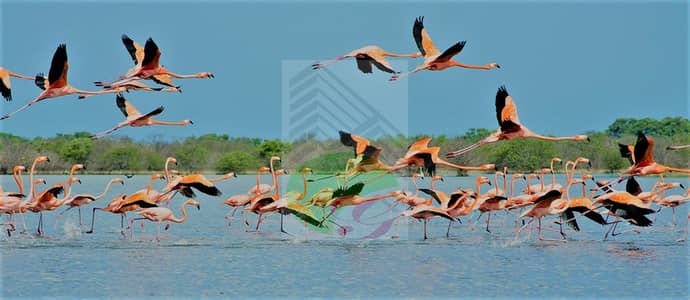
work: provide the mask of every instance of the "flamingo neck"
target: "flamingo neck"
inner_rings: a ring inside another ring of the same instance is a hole
[[[185,121],[181,121],[175,122],[165,121],[155,120],[151,119],[151,124],[156,125],[164,125],[179,126],[183,126],[187,124]]]
[[[170,160],[166,160],[165,166],[164,169],[164,174],[166,181],[166,183],[170,184],[171,179],[169,171],[169,166]]]
[[[20,195],[21,194],[24,194],[23,179],[22,181],[21,172],[22,172],[21,169],[18,169],[13,175],[15,181],[18,186]]]
[[[296,199],[299,200],[300,200],[306,196],[307,192],[307,184],[306,173],[302,173],[303,185],[303,192],[300,198]]]
[[[187,214],[185,206],[189,203],[186,200],[181,206],[182,217],[181,218],[177,218],[173,215],[171,216],[170,221],[173,222],[177,223],[181,223],[185,222],[187,218]]]
[[[114,181],[110,181],[106,186],[103,192],[100,194],[94,197],[95,199],[93,200],[97,200],[105,196],[113,182]]]

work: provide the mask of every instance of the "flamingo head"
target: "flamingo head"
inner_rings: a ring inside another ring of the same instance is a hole
[[[574,141],[585,141],[589,142],[591,141],[589,137],[586,135],[578,135],[574,136]]]
[[[258,173],[261,173],[270,172],[270,168],[268,167],[261,167],[258,169]]]
[[[526,179],[525,175],[522,173],[514,173],[511,178],[514,179],[516,179],[521,178]]]
[[[166,164],[170,163],[174,163],[176,165],[178,164],[177,160],[175,160],[177,159],[171,156],[168,156],[166,160]]]
[[[71,168],[71,170],[72,172],[80,170],[85,169],[85,166],[82,164],[74,164]]]
[[[478,168],[483,171],[492,170],[497,171],[497,168],[495,164],[484,164],[486,165],[482,165]]]
[[[199,211],[200,209],[200,203],[192,199],[188,199],[185,203],[186,205],[190,205],[195,206]]]
[[[185,125],[190,124],[194,124],[194,123],[193,121],[189,119],[186,119],[181,122]]]
[[[494,68],[501,68],[499,64],[497,63],[489,63],[491,64],[487,64],[487,66],[489,69]]]
[[[478,176],[476,179],[476,182],[481,185],[482,184],[486,184],[491,185],[491,182],[489,178],[487,177],[482,176]]]
[[[202,72],[195,75],[199,77],[197,78],[215,78],[215,75],[213,73],[207,72]]]
[[[541,168],[540,171],[541,174],[552,173],[553,175],[553,170],[552,170],[549,168]]]
[[[442,176],[436,175],[432,177],[431,180],[434,181],[444,181],[444,178]]]
[[[122,183],[120,184],[124,185],[124,180],[121,178],[114,178],[110,180],[112,181],[110,182],[115,183]]]
[[[48,156],[39,156],[35,158],[34,163],[45,162],[50,162],[50,158],[49,160]]]
[[[302,169],[301,174],[304,174],[309,173],[313,174],[313,170],[310,168],[306,167]]]
[[[152,181],[153,180],[158,179],[164,179],[165,177],[164,175],[159,173],[156,173],[151,176]]]
[[[13,169],[13,172],[26,171],[26,167],[25,166],[17,165],[19,166],[15,166]]]
[[[75,182],[79,182],[77,183],[82,184],[81,180],[79,179],[81,178],[76,177],[72,177],[70,181],[70,182],[67,183],[69,184],[73,183]]]

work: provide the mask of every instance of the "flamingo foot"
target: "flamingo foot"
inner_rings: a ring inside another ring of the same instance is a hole
[[[170,224],[169,223],[165,225],[164,230],[166,231],[170,228]]]

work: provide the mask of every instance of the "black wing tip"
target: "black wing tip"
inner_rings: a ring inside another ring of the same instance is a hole
[[[504,83],[503,85],[499,86],[497,93],[497,95],[500,94],[505,94],[505,96],[508,96],[509,94],[505,85]]]
[[[424,25],[423,24],[424,16],[418,16],[415,20],[415,26],[421,26],[423,28]]]
[[[133,40],[126,34],[122,34],[121,37],[122,40]]]

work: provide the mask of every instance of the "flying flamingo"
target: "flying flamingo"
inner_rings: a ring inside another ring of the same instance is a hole
[[[331,60],[315,63],[312,66],[313,69],[319,69],[347,58],[355,58],[359,70],[363,73],[372,73],[372,64],[382,71],[389,73],[397,73],[390,65],[385,58],[385,56],[407,58],[416,58],[422,56],[420,52],[409,54],[398,54],[387,52],[378,46],[370,45],[352,51],[344,55],[339,56]]]
[[[112,86],[117,86],[125,83],[142,79],[151,79],[155,76],[162,75],[167,75],[174,78],[212,78],[216,77],[212,73],[206,72],[188,75],[182,75],[171,72],[159,64],[161,53],[160,49],[150,37],[146,42],[144,48],[144,55],[140,66],[138,65],[114,82],[108,83],[103,83],[104,87],[109,88]]]
[[[0,94],[4,97],[7,102],[12,100],[11,90],[11,86],[10,77],[14,77],[24,79],[30,80],[34,80],[34,77],[27,76],[14,73],[4,68],[0,67]]]
[[[633,156],[634,160],[634,164],[630,167],[622,172],[622,176],[605,184],[597,189],[603,189],[611,186],[611,185],[619,183],[634,176],[659,175],[663,182],[663,174],[667,172],[676,172],[690,174],[690,169],[684,169],[671,167],[660,164],[655,161],[653,152],[654,144],[654,140],[640,131],[637,138],[634,148]]]
[[[164,222],[168,222],[181,223],[185,222],[187,218],[187,213],[185,207],[186,205],[190,205],[194,206],[200,211],[200,204],[196,201],[192,199],[189,199],[182,203],[181,207],[182,217],[180,218],[175,217],[173,213],[170,209],[163,207],[156,207],[146,208],[135,212],[139,214],[144,217],[137,218],[133,218],[130,222],[130,227],[135,221],[140,220],[149,220],[158,224],[158,232],[156,236],[156,240],[160,242],[160,223]],[[131,238],[133,239],[133,229]]]
[[[678,150],[690,148],[690,144],[686,145],[683,145],[669,146],[665,149],[670,150]]]
[[[54,54],[52,60],[48,78],[49,86],[40,94],[35,98],[15,111],[1,117],[0,120],[4,120],[21,111],[43,100],[72,94],[89,95],[94,95],[110,93],[114,93],[115,91],[109,89],[98,91],[86,91],[77,89],[71,86],[67,81],[68,63],[66,45],[64,44],[60,44]]]
[[[398,160],[395,165],[389,168],[389,173],[408,166],[422,167],[431,176],[435,175],[437,165],[444,166],[459,170],[476,170],[483,171],[496,169],[495,164],[487,164],[477,167],[463,166],[454,164],[441,159],[438,155],[440,151],[440,147],[428,147],[428,144],[431,140],[431,138],[424,138],[412,144],[408,148],[408,150],[404,157]]]
[[[163,189],[162,194],[166,194],[173,191],[180,191],[180,193],[186,197],[194,197],[195,195],[191,188],[193,188],[205,194],[213,196],[220,196],[222,193],[212,182],[201,174],[189,174],[191,175],[180,176],[175,178]]]
[[[124,185],[123,179],[119,178],[112,178],[105,187],[104,191],[100,195],[83,194],[79,194],[72,197],[63,204],[69,207],[60,213],[59,212],[58,217],[65,213],[73,208],[78,207],[79,222],[80,226],[82,225],[81,210],[81,206],[87,205],[95,201],[100,199],[106,195],[110,187],[114,183],[119,183]]]
[[[415,20],[412,33],[419,50],[424,57],[424,63],[409,72],[401,74],[396,74],[389,80],[393,81],[405,77],[422,70],[439,71],[452,67],[460,67],[464,68],[489,70],[493,68],[501,68],[497,63],[490,63],[483,66],[475,65],[467,65],[451,59],[462,51],[467,41],[462,41],[455,44],[450,47],[442,53],[436,48],[424,27],[423,20],[425,18],[420,16]]]
[[[124,98],[122,94],[118,94],[116,97],[116,105],[126,117],[126,120],[120,123],[114,127],[104,132],[93,135],[92,138],[97,139],[104,137],[121,128],[127,126],[138,127],[155,125],[184,126],[189,124],[193,124],[192,120],[187,119],[177,122],[161,121],[152,119],[152,117],[157,115],[163,112],[164,108],[163,105],[154,110],[144,115],[143,115],[128,101]]]
[[[550,141],[570,140],[575,141],[589,141],[589,137],[585,135],[578,135],[567,137],[552,137],[540,135],[533,132],[520,123],[517,112],[517,108],[512,98],[509,94],[505,86],[500,86],[497,92],[495,104],[496,108],[496,114],[499,125],[499,129],[484,139],[463,149],[452,152],[446,154],[447,159],[461,155],[486,144],[496,142],[502,140],[510,140],[518,138],[533,138]]]
[[[182,92],[179,86],[175,85],[172,81],[169,75],[165,74],[160,75],[155,75],[149,78],[159,84],[169,86],[165,89],[157,88],[150,88],[139,81],[132,81],[113,86],[114,89],[123,89],[128,92],[131,89],[139,89],[169,92]],[[145,53],[144,49],[140,44],[133,40],[124,33],[121,37],[123,44],[133,60],[135,67],[127,72],[133,72],[136,68],[140,68],[144,59]],[[98,81],[94,83],[98,86],[104,86],[103,82]]]

